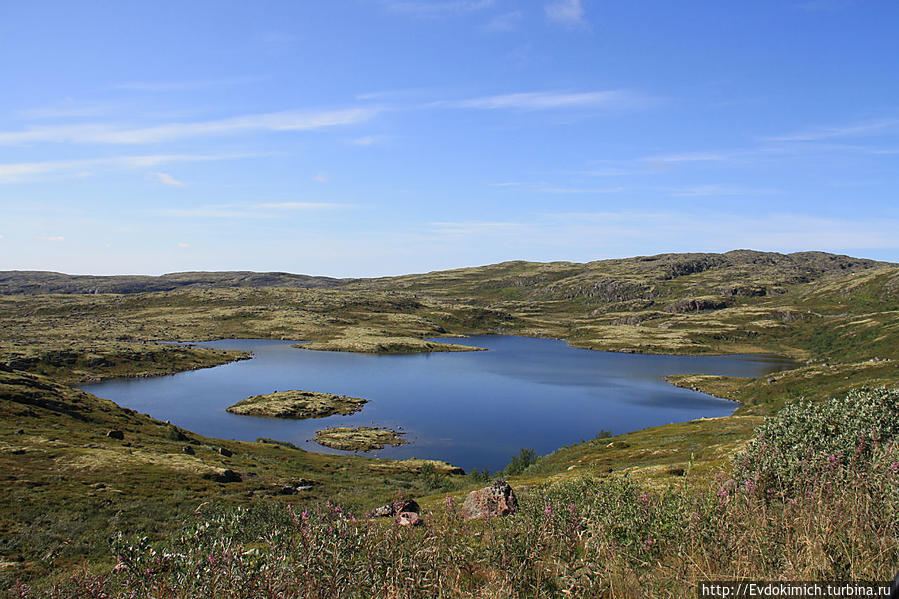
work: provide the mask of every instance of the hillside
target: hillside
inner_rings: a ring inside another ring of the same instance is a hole
[[[42,271],[0,271],[0,294],[38,294],[51,293],[74,294],[101,293],[140,293],[166,291],[187,288],[203,289],[222,288],[294,287],[299,288],[326,288],[339,285],[340,279],[283,273],[264,273],[233,271],[225,272],[192,272],[172,273],[159,276],[125,275],[108,276],[76,275]]]
[[[765,418],[803,398],[821,402],[861,387],[899,384],[899,265],[813,252],[787,255],[736,250],[725,254],[671,254],[578,264],[517,262],[391,278],[342,280],[275,273],[187,273],[157,277],[73,277],[51,273],[12,273],[0,282],[0,438],[0,532],[0,582],[7,586],[17,578],[46,582],[66,576],[81,560],[101,572],[112,564],[106,540],[115,530],[149,534],[153,540],[172,534],[206,502],[223,510],[242,505],[260,509],[273,503],[312,507],[328,500],[358,514],[403,492],[438,514],[448,494],[459,501],[484,478],[448,474],[448,466],[315,454],[272,443],[247,443],[207,439],[68,387],[79,382],[120,376],[157,375],[216,365],[249,356],[162,341],[196,341],[229,337],[304,340],[328,349],[380,352],[435,351],[429,337],[495,333],[559,338],[579,347],[628,352],[671,353],[767,353],[793,357],[801,366],[772,377],[743,379],[682,373],[669,382],[742,402],[734,416],[669,425],[562,447],[509,478],[529,506],[558,486],[626,477],[652,494],[683,485],[702,490],[729,473],[733,456],[744,447]],[[221,482],[225,469],[238,473],[241,481]],[[109,430],[122,430],[123,440],[105,437]]]

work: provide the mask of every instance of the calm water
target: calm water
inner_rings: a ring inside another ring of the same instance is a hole
[[[465,468],[501,469],[524,446],[544,455],[564,445],[595,437],[602,428],[618,434],[660,424],[731,414],[736,404],[672,386],[662,379],[669,374],[699,373],[738,376],[758,376],[792,367],[790,362],[758,356],[667,356],[613,353],[570,348],[562,341],[506,336],[477,336],[463,341],[491,351],[402,355],[375,355],[313,351],[291,348],[292,341],[254,340],[223,340],[196,345],[253,352],[255,359],[163,377],[113,380],[80,387],[99,396],[207,436],[248,440],[264,437],[288,441],[309,450],[339,454],[310,441],[317,430],[333,426],[375,425],[404,430],[412,444],[368,454],[396,458],[418,457],[444,460]],[[370,399],[362,411],[354,415],[297,421],[232,415],[225,408],[248,396],[292,389],[328,392]]]

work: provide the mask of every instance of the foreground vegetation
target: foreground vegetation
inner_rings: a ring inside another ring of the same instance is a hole
[[[819,404],[802,404],[768,420],[738,459],[734,479],[721,474],[710,487],[692,488],[688,481],[649,493],[630,477],[585,478],[553,485],[525,494],[520,513],[506,519],[468,522],[460,520],[458,503],[451,497],[429,515],[422,531],[361,519],[331,502],[307,510],[267,504],[236,510],[207,509],[165,542],[151,543],[145,537],[116,536],[111,544],[118,561],[110,574],[79,574],[47,591],[53,597],[151,596],[156,597],[481,597],[693,597],[698,581],[748,579],[821,580],[890,580],[899,550],[899,390],[856,392],[848,398]],[[833,425],[841,425],[839,439],[825,436]],[[22,584],[13,593],[29,598],[30,590]]]
[[[666,255],[580,264],[519,262],[386,279],[344,280],[236,273],[186,273],[165,279],[0,276],[0,422],[0,589],[22,581],[37,590],[12,592],[42,596],[58,582],[60,595],[79,596],[75,589],[165,596],[174,587],[193,597],[239,581],[235,591],[291,584],[292,571],[314,573],[330,558],[340,566],[301,587],[307,596],[327,596],[342,588],[352,596],[417,596],[439,587],[448,596],[562,596],[567,588],[576,594],[690,595],[692,581],[708,577],[883,578],[896,562],[896,500],[882,489],[895,488],[893,432],[882,430],[875,450],[854,461],[847,446],[818,460],[780,458],[752,435],[761,424],[769,436],[785,426],[798,440],[800,430],[833,437],[828,428],[814,429],[815,416],[789,422],[773,415],[811,414],[829,398],[846,398],[846,409],[825,408],[820,419],[838,430],[854,430],[849,407],[859,405],[858,389],[899,385],[899,266],[841,256],[732,252],[725,254]],[[799,368],[754,380],[683,373],[670,382],[741,402],[734,416],[663,426],[563,447],[544,457],[521,452],[507,473],[525,508],[515,519],[484,523],[460,523],[444,497],[456,503],[490,476],[482,472],[464,476],[446,464],[309,453],[279,442],[247,443],[207,439],[70,388],[75,383],[112,377],[163,374],[250,357],[196,346],[157,343],[234,337],[304,340],[315,349],[386,352],[432,351],[430,338],[485,333],[558,337],[580,347],[628,352],[715,353],[758,352],[794,357]],[[335,514],[361,514],[400,492],[432,512],[427,530],[395,530],[385,523],[355,521]],[[112,552],[106,541],[118,531],[146,536],[137,553],[160,564],[135,561],[121,544]],[[107,579],[117,554],[154,573],[149,578],[123,566]],[[749,455],[766,469],[748,474],[735,455]],[[210,533],[192,550],[187,543],[203,527]],[[350,546],[370,552],[356,562],[347,552]],[[303,538],[318,552],[295,553]],[[217,567],[191,566],[211,554]],[[186,555],[185,562],[163,557],[166,553]],[[111,430],[123,431],[123,440],[105,436]],[[188,586],[186,572],[200,576]]]

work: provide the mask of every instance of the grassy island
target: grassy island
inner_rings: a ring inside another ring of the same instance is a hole
[[[374,427],[335,427],[316,432],[315,442],[330,448],[351,451],[360,451],[365,452],[383,449],[386,445],[398,446],[410,443],[399,436],[406,433]]]
[[[319,418],[335,415],[349,415],[360,411],[368,400],[344,395],[297,390],[290,390],[249,397],[229,407],[227,411],[234,414],[267,417],[296,419]]]
[[[389,354],[472,351],[485,351],[485,348],[458,344],[436,342],[409,336],[395,336],[388,333],[361,328],[347,330],[341,336],[326,340],[314,341],[293,346],[303,349],[326,351],[340,351],[360,353]]]

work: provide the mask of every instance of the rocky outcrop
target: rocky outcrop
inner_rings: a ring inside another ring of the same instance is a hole
[[[689,298],[678,300],[666,306],[663,311],[677,314],[691,312],[697,312],[709,310],[716,310],[726,308],[730,303],[724,298],[712,296],[704,297]]]
[[[367,515],[369,518],[384,517],[394,517],[404,513],[412,513],[419,514],[420,508],[416,501],[409,499],[399,499],[391,503],[381,506],[370,511]]]
[[[242,482],[242,478],[239,474],[229,469],[225,469],[223,470],[210,472],[203,474],[203,478],[221,483]]]
[[[423,519],[417,512],[400,512],[395,518],[395,523],[400,526],[411,527],[421,526],[425,523]]]
[[[119,440],[124,440],[124,434],[121,430],[117,430],[113,429],[115,430],[110,430],[106,433],[106,437]]]
[[[465,519],[483,519],[509,515],[515,513],[518,509],[518,504],[516,496],[510,485],[504,481],[497,481],[479,490],[470,492],[464,501],[462,507],[462,514]]]

